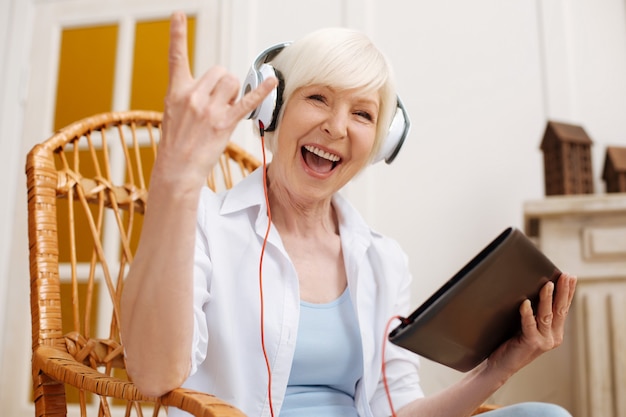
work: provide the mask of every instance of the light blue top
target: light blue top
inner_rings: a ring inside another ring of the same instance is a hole
[[[363,361],[361,340],[356,316],[347,288],[339,298],[329,303],[317,304],[301,301],[300,320],[294,357],[283,406],[279,417],[307,417],[311,416],[338,417],[358,417],[354,399],[357,384],[363,374]]]

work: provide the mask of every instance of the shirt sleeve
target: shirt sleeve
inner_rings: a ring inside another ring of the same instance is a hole
[[[419,358],[414,354],[387,341],[386,352],[386,367],[385,372],[394,409],[396,412],[409,403],[424,396],[420,383],[419,376]],[[374,416],[388,416],[392,415],[388,399],[381,376],[381,380],[373,397],[370,403],[371,408]]]
[[[424,396],[420,383],[419,373],[420,363],[418,355],[392,343],[387,338],[385,348],[385,373],[393,406],[396,411],[413,401]],[[395,286],[396,292],[388,295],[393,299],[388,301],[392,308],[391,316],[398,315],[405,318],[410,312],[411,304],[411,284],[412,278],[409,270],[408,257],[397,245],[394,256],[388,257],[395,260],[390,271],[397,277],[401,277]],[[382,372],[374,395],[370,403],[371,408],[374,416],[391,416],[389,401],[384,385]]]
[[[200,364],[206,359],[209,335],[205,307],[210,299],[210,279],[212,271],[212,265],[209,253],[208,242],[205,232],[204,223],[204,206],[201,201],[199,206],[194,253],[194,262],[193,277],[194,281],[193,296],[193,308],[194,322],[191,357],[191,368],[190,375],[195,374]]]

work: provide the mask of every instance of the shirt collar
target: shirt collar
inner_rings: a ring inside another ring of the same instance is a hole
[[[242,180],[235,186],[227,192],[220,210],[220,214],[225,215],[257,206],[260,207],[266,207],[265,196],[264,198],[262,167],[259,167]]]

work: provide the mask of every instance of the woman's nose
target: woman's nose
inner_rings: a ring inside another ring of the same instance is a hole
[[[324,122],[322,127],[325,133],[330,136],[331,139],[341,139],[347,135],[348,127],[348,116],[339,111],[331,111],[328,115]]]

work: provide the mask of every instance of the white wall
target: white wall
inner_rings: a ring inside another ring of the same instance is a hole
[[[375,165],[345,191],[375,228],[399,240],[409,255],[415,280],[413,297],[416,305],[438,287],[505,226],[522,226],[522,202],[543,197],[543,168],[539,144],[548,117],[582,125],[595,142],[592,151],[597,194],[604,191],[600,177],[606,145],[626,145],[626,13],[624,0],[494,0],[419,2],[408,0],[282,1],[234,0],[225,3],[231,18],[221,30],[234,49],[222,51],[222,60],[243,77],[254,54],[273,42],[292,39],[320,26],[347,25],[367,31],[388,55],[396,68],[400,93],[411,114],[413,125],[411,136],[393,166]],[[5,201],[0,206],[0,227],[4,234],[0,244],[0,331],[4,351],[16,335],[7,332],[11,297],[24,291],[12,291],[13,286],[28,280],[24,224],[13,225],[13,208],[25,195],[23,167],[24,153],[19,141],[23,127],[21,116],[30,49],[31,9],[40,1],[1,0],[0,5],[0,100],[0,149],[3,161],[0,183]],[[568,374],[570,345],[565,346],[515,377],[493,400],[502,403],[531,399],[553,401],[569,406],[572,402]],[[460,374],[426,362],[422,378],[427,392],[434,392],[458,378]],[[19,298],[12,303],[28,303],[28,299]]]
[[[4,358],[13,353],[22,345],[17,341],[30,339],[30,327],[23,324],[16,326],[15,314],[28,313],[28,265],[27,256],[28,244],[24,237],[27,231],[24,222],[20,227],[15,225],[15,206],[26,207],[15,203],[19,200],[26,202],[24,169],[25,158],[21,152],[21,129],[25,98],[28,80],[28,57],[31,35],[32,2],[11,0],[1,0],[0,5],[0,156],[2,163],[0,167],[0,186],[2,201],[0,205],[0,293],[0,373],[3,379],[7,372]],[[0,392],[0,405],[4,395]],[[25,297],[15,298],[16,293]],[[13,257],[16,252],[22,256]]]

